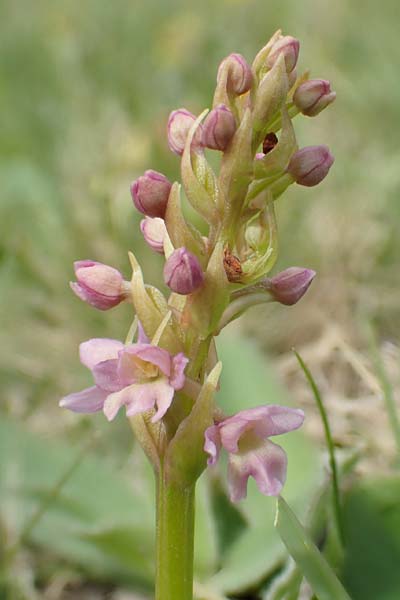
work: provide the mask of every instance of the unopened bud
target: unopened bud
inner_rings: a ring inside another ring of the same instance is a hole
[[[236,124],[235,119],[231,111],[224,104],[220,104],[210,112],[205,121],[203,127],[203,143],[206,147],[217,150],[225,151],[230,143],[236,131]]]
[[[264,285],[275,301],[285,305],[293,305],[301,299],[309,287],[316,274],[314,270],[298,267],[291,267],[274,276],[272,279],[265,281]]]
[[[150,247],[152,249],[158,253],[164,254],[164,239],[167,232],[164,220],[158,217],[154,218],[147,217],[141,221],[140,226],[141,231],[146,242]]]
[[[243,94],[250,90],[252,85],[253,77],[251,69],[244,57],[236,52],[226,57],[219,66],[217,77],[217,83],[219,80],[224,69],[228,69],[227,80],[227,91],[234,94],[239,95]]]
[[[175,250],[166,261],[163,274],[165,282],[171,290],[179,294],[185,295],[191,293],[201,286],[204,280],[204,275],[200,264],[196,256],[183,247]]]
[[[189,131],[196,119],[195,115],[183,108],[171,112],[169,118],[167,127],[169,149],[177,155],[182,155],[185,147],[186,141]],[[194,146],[201,146],[201,138],[202,128],[201,125],[198,129],[192,142]]]
[[[302,148],[293,154],[287,168],[288,173],[295,179],[296,183],[309,187],[317,185],[324,179],[333,163],[334,159],[330,152],[328,147],[324,145],[318,146],[310,146]]]
[[[287,73],[291,73],[295,67],[297,62],[299,51],[299,40],[291,36],[283,36],[273,45],[267,59],[266,64],[268,68],[272,68],[277,59],[280,54],[284,54]]]
[[[153,170],[147,170],[144,174],[131,184],[131,195],[136,208],[142,213],[150,217],[164,217],[172,184],[163,174]]]
[[[100,310],[107,310],[119,304],[129,296],[129,283],[124,281],[122,274],[116,269],[98,262],[87,260],[83,260],[74,262],[75,274],[77,281],[70,283],[70,287],[79,298],[91,305]]]
[[[336,97],[336,93],[331,91],[330,82],[326,80],[318,79],[313,80],[309,80],[301,84],[296,90],[293,97],[293,100],[298,109],[305,115],[310,116],[315,116],[323,110],[327,106],[334,101]]]

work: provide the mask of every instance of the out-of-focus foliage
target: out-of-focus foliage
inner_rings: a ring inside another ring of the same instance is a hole
[[[2,393],[0,418],[23,421],[13,439],[30,430],[32,435],[77,449],[83,437],[98,429],[97,454],[105,469],[123,471],[132,447],[131,434],[122,418],[110,426],[102,419],[68,414],[57,407],[58,398],[89,383],[89,374],[78,364],[77,347],[81,340],[103,336],[123,339],[133,316],[126,305],[103,315],[80,302],[68,288],[73,260],[90,258],[114,265],[129,276],[128,249],[133,249],[142,262],[147,281],[160,284],[162,260],[144,247],[129,194],[129,182],[149,167],[162,171],[172,179],[179,177],[177,159],[167,148],[165,129],[168,112],[183,105],[196,114],[210,104],[218,64],[229,52],[240,52],[250,60],[278,26],[301,40],[300,67],[312,67],[312,76],[330,79],[338,100],[316,119],[298,118],[295,123],[301,145],[328,143],[337,160],[327,179],[314,190],[294,186],[279,203],[280,243],[279,267],[302,264],[319,272],[307,298],[290,310],[282,307],[255,309],[246,326],[269,351],[285,352],[293,345],[318,339],[326,328],[336,322],[359,344],[357,320],[364,315],[378,323],[378,335],[395,341],[400,322],[399,260],[400,250],[400,174],[399,165],[400,95],[397,2],[305,0],[206,0],[196,4],[180,0],[110,1],[43,0],[27,3],[5,0],[0,3],[0,332],[0,378]],[[244,554],[248,526],[252,495],[242,515],[231,513],[232,529],[218,525],[227,544],[224,561],[235,590],[268,573],[276,555],[262,557],[256,543],[253,556]],[[365,598],[366,590],[379,590],[379,598],[388,598],[378,583],[364,586],[361,575],[369,570],[355,556],[369,545],[350,527],[349,538],[351,557],[345,561],[344,572],[355,598]],[[353,515],[379,514],[385,523],[378,533],[394,529],[380,498],[357,508],[364,492],[356,490],[345,505],[350,524],[354,524]],[[97,543],[96,557],[112,546],[116,554],[110,563],[120,565],[127,538],[113,538],[123,521],[115,521],[117,528],[89,533]],[[47,466],[31,468],[29,507],[42,493],[34,479],[46,483]],[[202,573],[210,574],[217,560],[214,548],[209,564],[203,560]],[[260,535],[272,529],[271,513],[267,507]],[[215,580],[221,590],[230,590],[222,568]],[[254,570],[240,580],[238,565],[254,565]],[[227,401],[237,387],[224,377]],[[260,387],[248,403],[264,403]],[[385,578],[397,595],[398,583],[393,574]],[[49,572],[38,569],[40,583],[49,579]],[[296,473],[289,470],[289,485],[297,485]],[[228,515],[219,496],[220,514]],[[226,530],[239,532],[232,541]],[[260,523],[263,504],[255,512]],[[13,534],[13,520],[4,524]]]

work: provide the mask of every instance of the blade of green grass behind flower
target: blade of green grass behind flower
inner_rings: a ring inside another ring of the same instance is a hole
[[[349,596],[339,580],[323,556],[319,551],[295,515],[282,497],[279,497],[277,501],[277,510],[276,514],[275,525],[289,553],[295,561],[315,593],[319,600],[350,600]]]

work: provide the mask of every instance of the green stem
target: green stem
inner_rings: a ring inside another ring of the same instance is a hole
[[[193,600],[193,558],[194,536],[194,509],[195,487],[181,487],[175,483],[167,480],[162,467],[159,474],[157,490],[157,506],[156,551],[157,570],[156,575],[156,600]]]

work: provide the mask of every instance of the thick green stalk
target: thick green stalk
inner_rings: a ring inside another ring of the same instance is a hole
[[[175,483],[167,480],[161,467],[158,478],[157,495],[157,503],[156,558],[157,562],[156,571],[156,600],[193,600],[193,557],[194,535],[194,510],[195,486],[187,487],[181,487]]]

